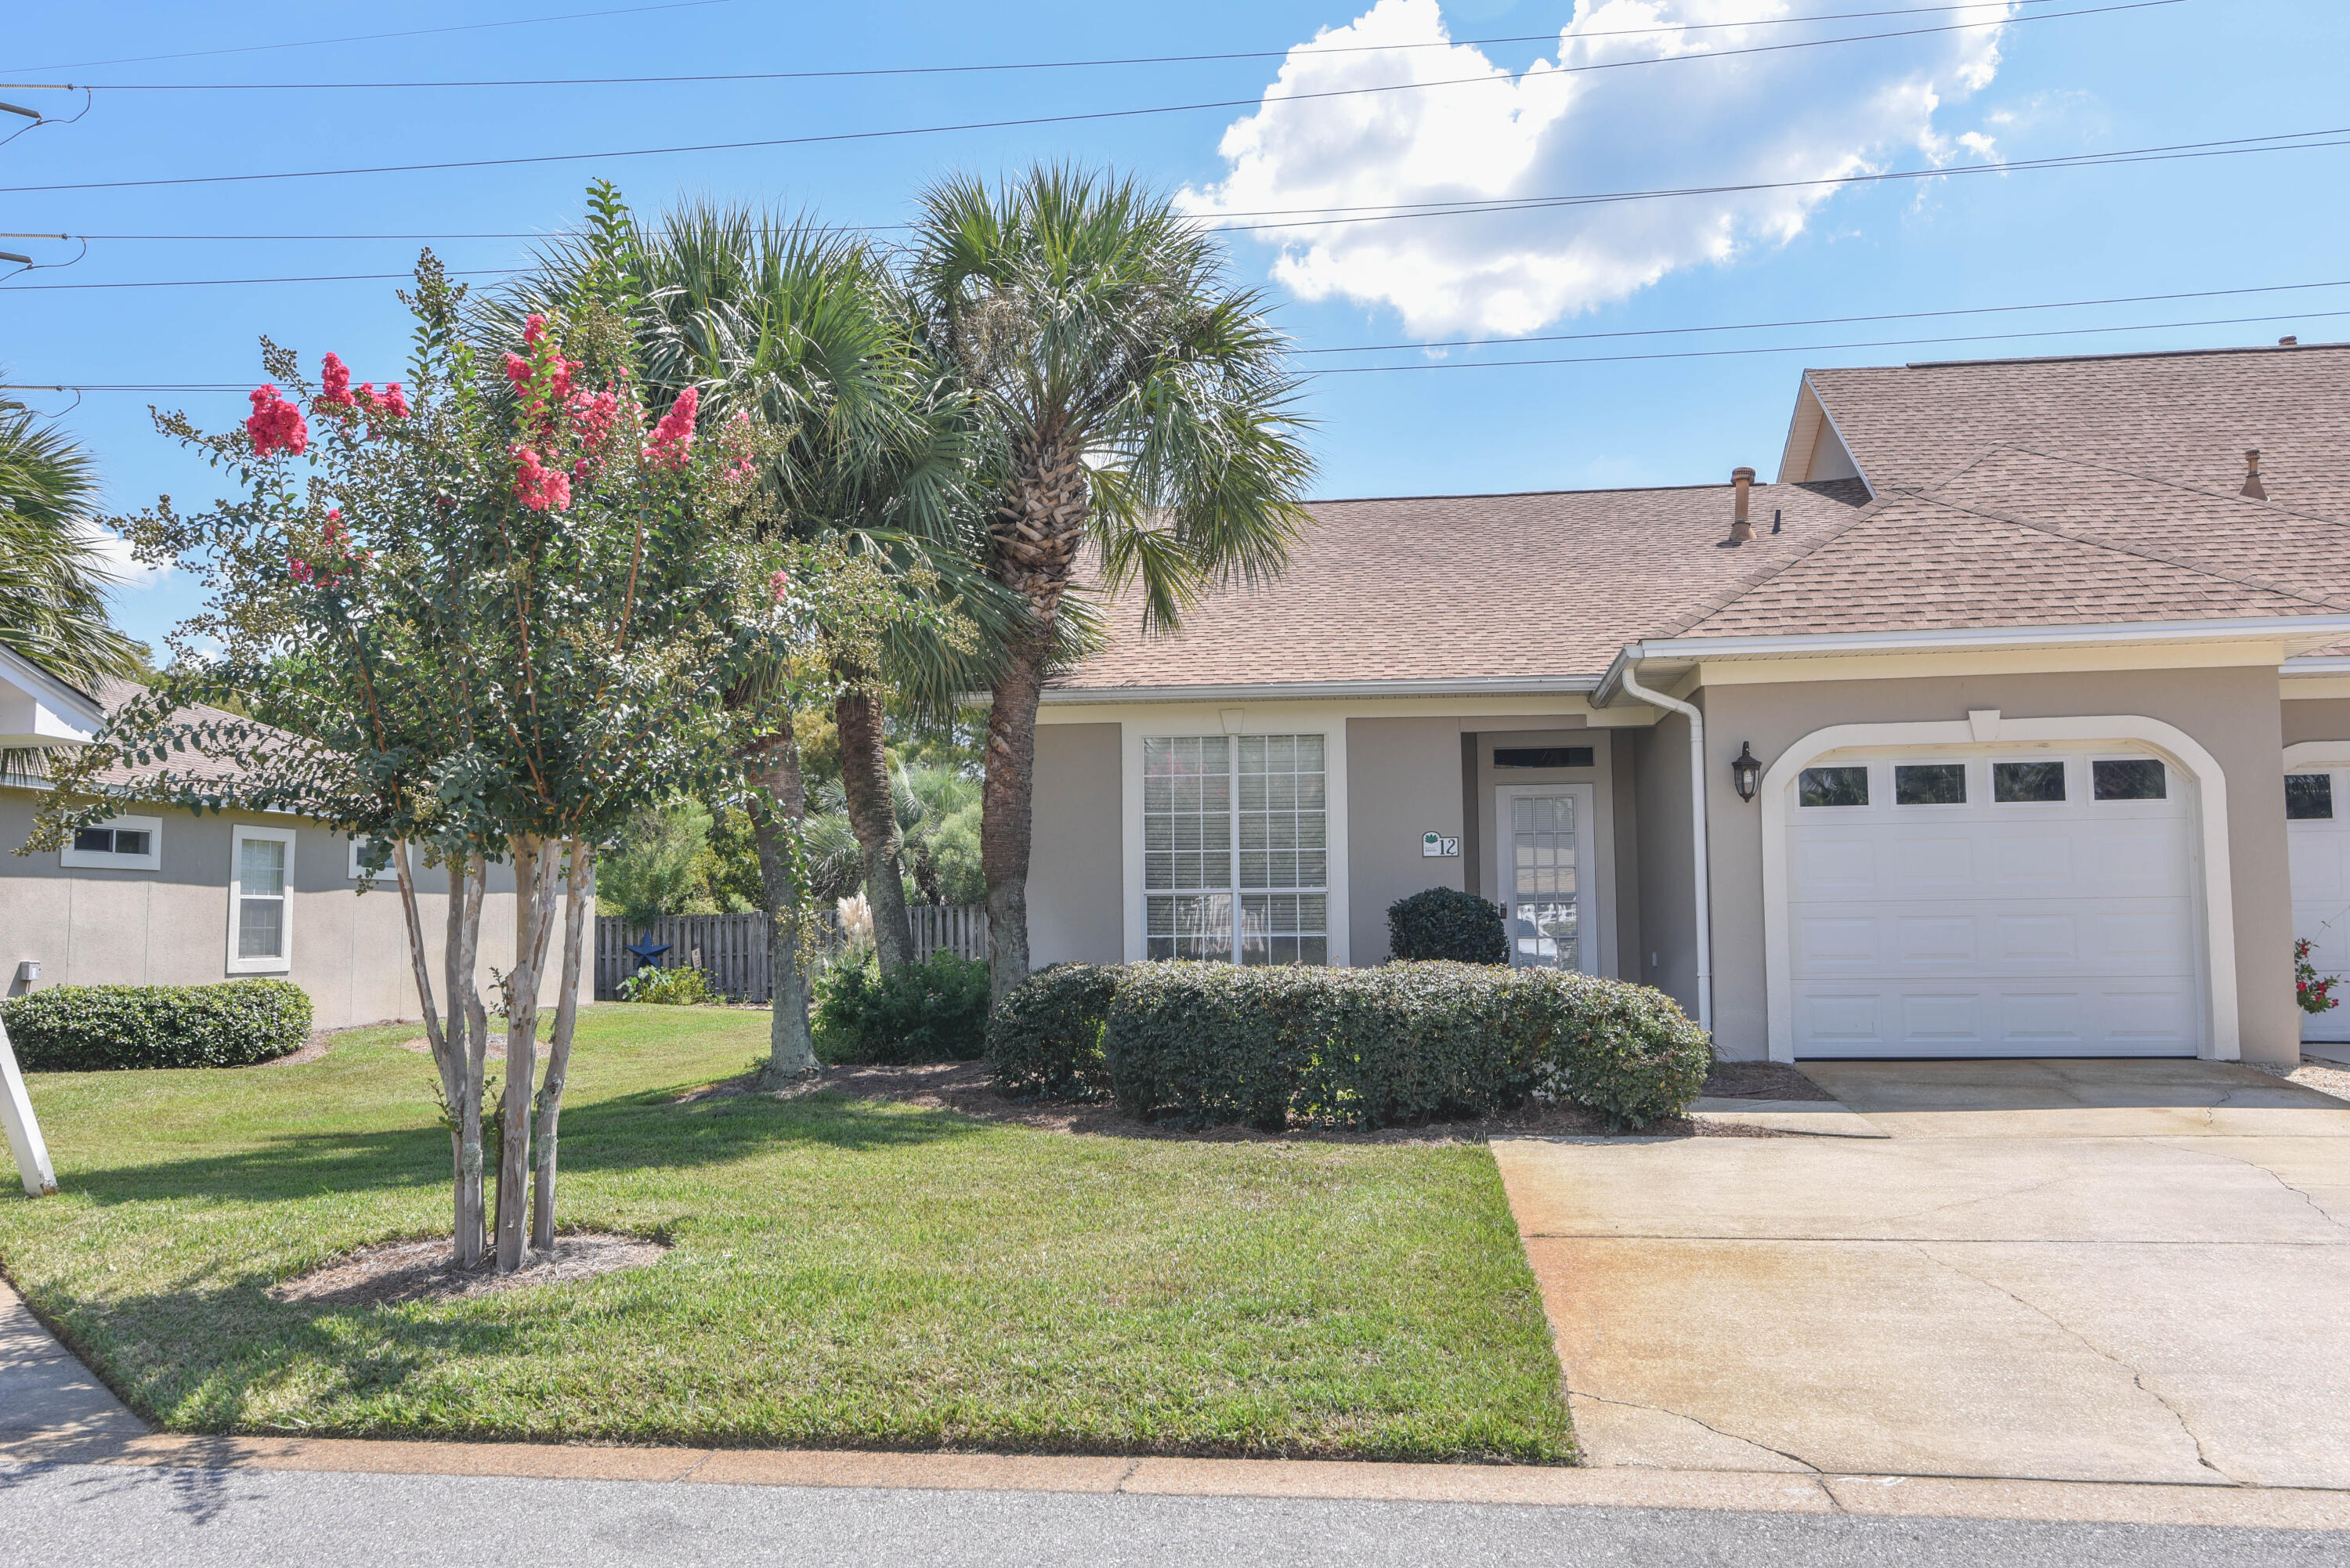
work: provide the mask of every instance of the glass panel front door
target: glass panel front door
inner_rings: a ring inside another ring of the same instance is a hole
[[[1586,898],[1585,855],[1592,809],[1589,786],[1571,785],[1543,789],[1529,787],[1506,790],[1501,797],[1502,859],[1500,885],[1513,965],[1590,971],[1583,922]]]

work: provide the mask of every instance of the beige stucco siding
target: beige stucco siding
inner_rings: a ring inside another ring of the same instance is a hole
[[[1347,823],[1351,962],[1358,967],[1378,964],[1390,957],[1387,912],[1393,902],[1432,887],[1463,888],[1466,856],[1425,857],[1421,842],[1426,832],[1461,840],[1464,827],[1460,718],[1349,718],[1346,726],[1348,805]]]
[[[386,883],[361,894],[350,877],[348,839],[322,826],[243,814],[199,816],[141,805],[133,813],[161,818],[160,870],[149,871],[64,867],[57,851],[24,856],[0,852],[0,954],[9,995],[23,992],[13,977],[21,960],[39,961],[42,989],[56,984],[201,984],[235,978],[228,971],[228,884],[233,826],[240,823],[296,830],[288,968],[281,973],[311,995],[317,1026],[329,1028],[420,1015],[400,905],[395,887]],[[513,967],[515,898],[509,868],[495,866],[484,909],[480,980]],[[446,910],[444,874],[421,868],[419,878],[429,958],[437,984]],[[0,847],[11,852],[28,836],[41,797],[29,791],[0,791]],[[559,992],[559,973],[552,963],[541,996],[551,1003]]]
[[[1710,687],[1699,693],[1706,722],[1717,1044],[1726,1056],[1758,1057],[1768,1054],[1762,910],[1762,805],[1738,800],[1728,764],[1743,742],[1768,766],[1784,749],[1814,731],[1835,724],[1964,720],[1970,711],[1995,709],[2010,719],[2097,715],[2141,715],[2177,727],[2213,754],[2225,775],[2241,1052],[2246,1059],[2276,1062],[2298,1059],[2298,1017],[2292,993],[2290,901],[2279,756],[2283,742],[2274,670],[2247,668],[1927,678]],[[1657,779],[1652,799],[1671,786]],[[1660,732],[1656,742],[1669,750],[1670,737]]]
[[[2350,742],[2350,699],[2334,698],[2309,700],[2291,700],[2282,702],[2282,737],[2283,744],[2290,745],[2304,742],[2322,741]]]
[[[1635,964],[1625,974],[1668,992],[1693,1019],[1699,1013],[1692,828],[1689,802],[1689,729],[1686,718],[1669,713],[1653,728],[1627,732],[1638,795],[1645,807],[1636,815],[1638,929]]]
[[[1116,722],[1041,724],[1037,730],[1034,784],[1034,833],[1027,888],[1031,961],[1039,967],[1058,961],[1119,962],[1123,956],[1121,727]]]

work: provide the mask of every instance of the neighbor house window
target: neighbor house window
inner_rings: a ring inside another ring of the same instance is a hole
[[[1941,763],[1897,764],[1894,769],[1895,800],[1898,805],[1966,804],[1966,764],[1959,763]]]
[[[2038,803],[2063,803],[2066,798],[2064,763],[2060,760],[1996,763],[1991,765],[1994,804]]]
[[[160,870],[161,819],[142,816],[117,816],[103,824],[77,829],[70,842],[60,850],[60,863],[64,867],[123,870]]]
[[[2097,801],[2158,800],[2166,797],[2165,766],[2159,760],[2136,758],[2092,761],[2093,798]]]
[[[290,968],[290,898],[296,836],[293,830],[238,826],[232,829],[228,970],[237,972],[281,972]]]
[[[1860,766],[1807,768],[1799,774],[1799,805],[1807,807],[1844,806],[1866,806],[1869,804],[1867,767]]]
[[[2285,782],[2287,815],[2289,820],[2331,820],[2334,815],[2332,780],[2328,773],[2287,774]]]
[[[1327,961],[1328,860],[1325,739],[1319,735],[1148,738],[1143,746],[1146,953],[1151,959],[1209,959],[1253,963],[1324,963]]]
[[[378,883],[389,884],[397,883],[398,872],[388,856],[381,869],[371,872],[367,867],[366,862],[378,842],[369,836],[356,835],[349,838],[349,877],[355,881],[367,880]]]

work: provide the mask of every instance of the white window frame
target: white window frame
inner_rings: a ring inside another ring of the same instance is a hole
[[[1213,729],[1191,711],[1165,711],[1121,720],[1121,774],[1125,908],[1124,950],[1128,962],[1145,961],[1148,950],[1144,849],[1143,741],[1223,734],[1237,740],[1243,736],[1316,734],[1324,740],[1326,836],[1328,854],[1326,967],[1343,968],[1350,965],[1346,718],[1327,713],[1286,714],[1269,707],[1261,718],[1253,709],[1243,722],[1236,711],[1228,724],[1218,713]],[[1233,888],[1235,933],[1241,924],[1240,889]]]
[[[239,824],[232,826],[228,877],[226,971],[232,974],[278,974],[291,971],[296,830]],[[243,898],[242,877],[242,847],[246,841],[275,841],[286,846],[284,889],[283,950],[279,955],[243,957],[239,954]]]
[[[367,881],[380,885],[397,884],[398,871],[392,860],[389,859],[380,870],[369,874],[361,864],[361,850],[372,840],[373,835],[348,835],[348,839],[349,852],[348,876],[353,881]],[[408,846],[400,845],[394,854]]]
[[[77,849],[69,841],[60,847],[60,863],[63,867],[121,870],[160,871],[162,821],[159,818],[140,815],[120,815],[88,826],[144,831],[149,834],[150,851],[143,855],[128,855]]]

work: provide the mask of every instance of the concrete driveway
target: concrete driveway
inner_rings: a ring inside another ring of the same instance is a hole
[[[1885,1136],[1502,1141],[1493,1146],[1551,1318],[1586,1461],[1592,1465],[2350,1488],[2350,1105],[2245,1067],[2201,1062],[1811,1064],[1805,1072]]]

